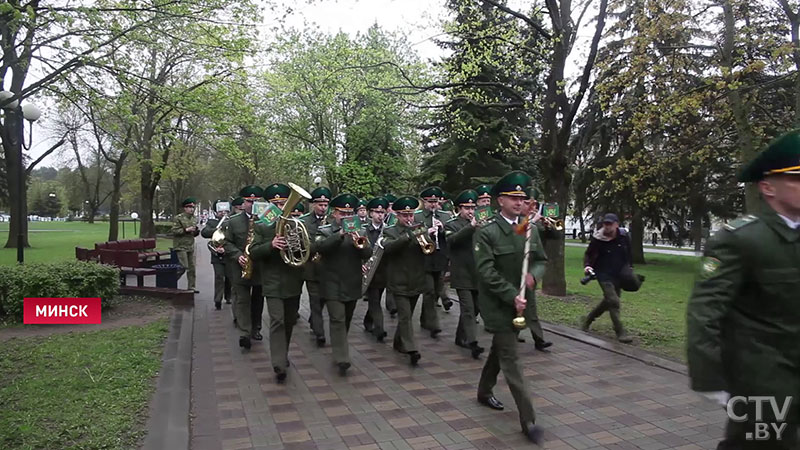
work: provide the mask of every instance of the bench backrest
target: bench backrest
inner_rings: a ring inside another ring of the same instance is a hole
[[[115,266],[117,265],[115,256],[116,256],[117,251],[114,250],[102,248],[98,250],[100,261],[103,264],[113,265]]]
[[[139,258],[139,252],[135,250],[115,250],[115,261],[117,266],[134,268],[141,267],[141,264]]]

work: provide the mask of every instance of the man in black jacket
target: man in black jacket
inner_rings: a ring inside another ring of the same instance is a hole
[[[589,314],[582,323],[582,330],[587,331],[594,320],[605,312],[609,312],[618,341],[629,344],[632,340],[626,333],[620,319],[620,286],[623,269],[632,267],[631,241],[628,233],[619,228],[619,219],[614,213],[608,213],[603,218],[603,226],[594,232],[584,256],[584,270],[587,275],[594,273],[603,292],[604,298]]]

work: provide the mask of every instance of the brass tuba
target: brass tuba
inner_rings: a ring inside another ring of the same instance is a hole
[[[225,233],[221,228],[224,223],[228,220],[230,216],[226,215],[221,219],[220,219],[213,233],[211,238],[207,244],[212,253],[216,253],[216,248],[224,245],[225,239]]]
[[[283,260],[287,265],[298,267],[306,263],[309,259],[311,247],[311,241],[305,225],[301,220],[291,217],[291,212],[296,205],[303,199],[310,199],[311,195],[303,188],[293,183],[288,182],[291,192],[283,208],[282,214],[279,218],[276,227],[276,235],[285,238],[286,242],[286,247],[280,253]]]

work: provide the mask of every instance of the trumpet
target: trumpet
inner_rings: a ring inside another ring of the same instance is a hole
[[[553,229],[557,231],[561,231],[564,230],[564,221],[560,219],[557,219],[549,217],[542,217],[542,224],[547,228]]]
[[[355,247],[360,250],[368,247],[369,243],[366,236],[361,236],[358,232],[354,232],[350,234]]]
[[[216,253],[216,249],[224,245],[225,239],[225,233],[221,228],[224,223],[229,219],[229,215],[225,215],[222,219],[220,219],[212,235],[211,239],[207,243],[208,247],[212,252]]]
[[[423,252],[426,256],[432,254],[435,250],[435,244],[431,240],[424,226],[424,224],[418,224],[415,228],[413,232],[414,236]]]

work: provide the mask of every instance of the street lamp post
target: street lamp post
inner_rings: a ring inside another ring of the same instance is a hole
[[[23,194],[25,188],[24,177],[25,171],[23,159],[23,150],[30,149],[30,143],[26,146],[24,136],[24,119],[32,123],[40,118],[41,112],[36,106],[30,103],[23,105],[17,100],[6,102],[16,95],[12,92],[4,90],[0,92],[0,103],[7,102],[2,108],[5,110],[5,119],[15,121],[16,136],[9,136],[17,151],[18,166],[17,224],[18,228],[17,243],[17,260],[19,264],[24,263],[24,243],[25,239],[24,228],[27,218],[23,213],[24,209]],[[32,140],[32,124],[29,131]]]
[[[160,194],[160,190],[161,190],[159,185],[158,184],[155,188],[156,194],[155,198],[156,214],[156,221],[158,221],[160,217],[159,198]]]

